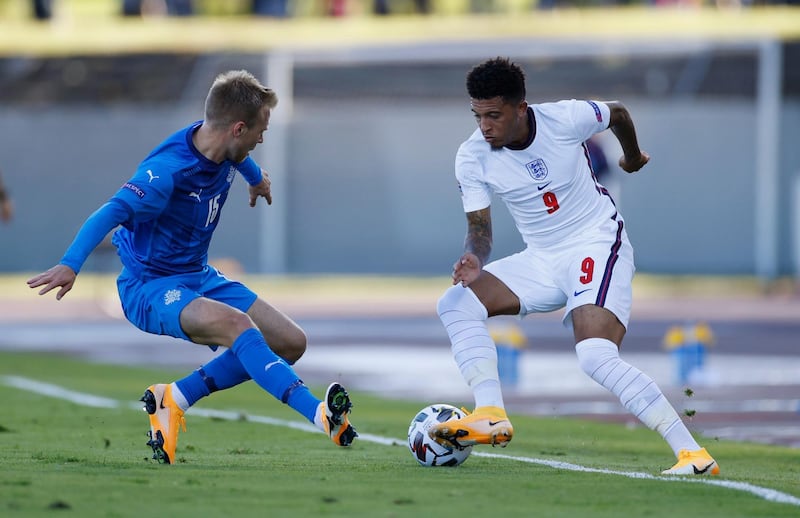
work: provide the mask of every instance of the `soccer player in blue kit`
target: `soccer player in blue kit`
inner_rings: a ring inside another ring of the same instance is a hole
[[[184,378],[170,384],[153,384],[145,390],[142,400],[150,419],[149,445],[157,462],[174,464],[179,428],[185,429],[184,412],[198,400],[216,391],[227,389],[251,379],[276,398],[299,412],[340,446],[349,446],[357,435],[348,418],[352,404],[346,389],[334,381],[328,388],[323,402],[316,398],[297,376],[291,366],[305,352],[307,336],[295,322],[240,283],[228,279],[207,263],[210,242],[237,171],[248,183],[251,208],[261,196],[271,205],[270,177],[248,154],[262,141],[278,96],[245,70],[227,72],[216,77],[206,97],[204,119],[175,132],[154,149],[140,164],[134,176],[110,199],[87,219],[58,265],[28,280],[30,288],[42,287],[40,296],[58,287],[57,300],[70,291],[87,257],[112,229],[121,226],[112,236],[123,266],[117,282],[122,307],[128,320],[146,332],[172,336],[212,347],[224,346],[228,349]]]

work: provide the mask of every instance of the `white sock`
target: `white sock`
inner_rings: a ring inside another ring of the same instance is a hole
[[[326,431],[324,424],[325,417],[323,407],[324,409],[324,405],[321,401],[317,408],[314,419],[314,425],[324,432]]]
[[[624,407],[651,429],[656,430],[668,443],[677,456],[679,449],[696,450],[700,448],[677,413],[656,384],[651,378],[620,358],[617,346],[608,339],[590,338],[581,341],[576,346],[579,363],[584,372],[619,398]]]
[[[453,357],[463,377],[472,390],[475,401],[475,407],[490,406],[504,408],[502,393],[497,367],[497,350],[486,325],[487,311],[471,289],[457,285],[448,289],[439,300],[437,307],[438,314],[450,338]]]
[[[174,382],[170,384],[172,397],[176,404],[181,410],[185,412],[190,406],[184,395],[178,387],[176,383]]]

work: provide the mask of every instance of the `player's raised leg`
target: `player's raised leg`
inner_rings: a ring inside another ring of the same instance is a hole
[[[326,394],[326,401],[321,401],[315,397],[285,361],[272,352],[257,329],[251,328],[243,332],[234,342],[231,349],[255,382],[276,398],[291,407],[328,434],[333,442],[340,446],[349,446],[357,434],[349,422],[348,415],[352,406],[347,391],[337,383],[331,384]]]
[[[505,411],[497,367],[497,350],[486,325],[487,309],[471,289],[457,285],[448,289],[438,302],[437,310],[450,339],[454,358],[465,380],[472,390],[475,400],[475,410],[463,419],[447,421],[432,427],[429,432],[431,438],[442,444],[452,444],[461,447],[477,444],[488,444],[505,447],[513,436],[513,428]]]
[[[599,384],[617,396],[624,407],[648,427],[658,432],[670,446],[678,458],[678,463],[662,474],[702,474],[717,475],[720,470],[716,462],[695,440],[677,413],[652,378],[620,358],[618,347],[610,338],[582,338],[575,347],[579,363],[583,371]],[[573,321],[577,338],[581,338],[594,325],[593,334],[621,337],[625,330],[610,311],[594,305],[584,305],[573,310]],[[617,332],[598,330],[597,322],[608,321],[607,328],[619,328]]]
[[[302,356],[306,349],[307,338],[303,330],[289,317],[262,299],[257,298],[247,312],[256,324],[263,336],[274,352],[283,358],[291,365]],[[349,422],[349,415],[352,405],[349,394],[341,384],[335,382],[330,384],[326,391],[324,399],[320,403],[313,421],[316,425],[326,432],[334,443],[340,446],[349,446],[358,435]]]
[[[625,408],[651,429],[657,431],[669,444],[678,458],[678,463],[663,474],[704,474],[715,475],[719,473],[719,467],[714,460],[694,439],[677,413],[656,384],[648,375],[621,359],[616,345],[608,339],[590,338],[581,341],[575,346],[581,368],[594,380],[617,396]]]
[[[270,350],[260,333],[255,329],[248,329],[233,343],[232,350],[243,366],[257,383],[266,391],[301,414],[329,435],[332,441],[339,446],[349,446],[357,435],[348,418],[352,404],[346,390],[339,383],[334,383],[327,389],[325,402],[317,399],[297,376],[289,365]]]

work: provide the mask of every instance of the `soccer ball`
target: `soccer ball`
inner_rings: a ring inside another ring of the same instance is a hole
[[[460,419],[466,416],[464,412],[454,406],[446,404],[432,404],[420,410],[410,424],[408,431],[408,446],[414,458],[422,465],[427,467],[434,466],[444,466],[455,467],[464,462],[470,456],[472,445],[461,449],[454,446],[450,447],[444,446],[431,439],[428,434],[429,429],[436,424],[453,419]]]

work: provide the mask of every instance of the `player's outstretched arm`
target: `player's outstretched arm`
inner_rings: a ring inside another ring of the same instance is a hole
[[[125,205],[116,202],[112,199],[92,214],[84,223],[59,264],[26,281],[30,288],[45,286],[38,292],[41,296],[58,287],[62,288],[55,294],[58,301],[72,289],[76,278],[82,266],[90,254],[113,228],[125,221],[128,217],[128,210]]]
[[[251,207],[255,207],[258,198],[263,197],[266,199],[267,203],[271,205],[272,201],[271,190],[271,182],[267,172],[263,169],[261,169],[262,179],[260,183],[256,185],[249,185],[249,196],[250,198],[249,203]]]
[[[649,155],[641,150],[639,146],[633,121],[626,107],[618,102],[615,101],[606,103],[610,109],[610,115],[609,128],[617,138],[623,150],[623,155],[619,161],[619,166],[625,171],[629,173],[635,172],[641,169],[650,159]]]
[[[37,294],[43,295],[56,288],[60,288],[56,295],[56,299],[60,300],[65,294],[71,290],[75,282],[77,274],[67,265],[59,264],[37,275],[28,280],[27,283],[30,288],[34,288],[44,286]]]

